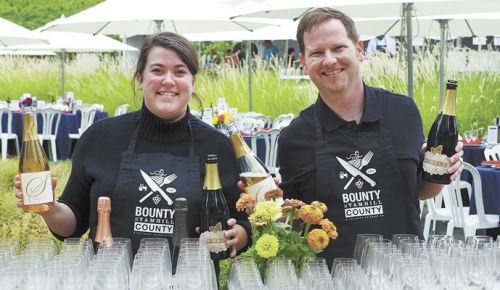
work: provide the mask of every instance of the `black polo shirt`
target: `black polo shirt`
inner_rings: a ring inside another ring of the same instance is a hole
[[[422,157],[421,147],[424,141],[422,122],[418,108],[412,99],[402,95],[397,94],[378,88],[374,88],[364,85],[364,95],[365,99],[362,118],[359,124],[354,121],[348,121],[344,120],[331,110],[319,96],[316,101],[318,117],[321,123],[323,133],[327,141],[335,144],[335,140],[332,136],[333,131],[351,131],[355,132],[368,131],[374,131],[384,129],[391,132],[394,152],[397,159],[397,163],[406,188],[401,194],[408,194],[410,200],[414,201],[414,205],[418,207],[417,181],[420,176]],[[316,189],[315,147],[316,139],[315,135],[313,111],[314,104],[299,113],[298,118],[294,119],[290,125],[281,131],[278,147],[278,158],[282,180],[280,187],[284,190],[285,198],[296,198],[308,203],[314,200]],[[329,210],[341,210],[330,207],[335,206],[323,200],[329,206]]]

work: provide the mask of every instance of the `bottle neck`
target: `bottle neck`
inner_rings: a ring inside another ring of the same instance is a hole
[[[204,181],[203,188],[205,190],[217,190],[222,188],[220,181],[218,170],[218,165],[217,163],[213,163],[211,164],[207,163],[206,166],[206,173]]]
[[[112,237],[110,221],[111,201],[109,197],[100,197],[98,200],[98,208],[97,206],[98,220],[97,230],[96,232],[95,241],[105,246],[111,246],[112,242]]]
[[[239,132],[232,132],[229,138],[235,152],[236,158],[239,158],[252,152],[251,150],[243,139]]]
[[[445,93],[444,100],[442,106],[441,112],[445,115],[452,116],[456,116],[456,89],[451,89],[447,88]]]
[[[188,237],[187,228],[187,208],[183,209],[176,209],[175,212],[175,221],[173,242],[174,246],[180,246],[181,242],[182,239]]]
[[[24,110],[23,113],[23,140],[26,141],[38,141],[38,135],[37,128],[35,122],[36,114],[34,111],[30,110]]]

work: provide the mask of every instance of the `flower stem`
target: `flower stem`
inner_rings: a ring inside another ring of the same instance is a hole
[[[306,224],[305,229],[303,234],[305,234],[302,236],[307,237],[307,235],[309,231],[311,224],[307,223]]]

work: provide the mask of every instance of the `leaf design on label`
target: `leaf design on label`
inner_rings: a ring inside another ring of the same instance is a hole
[[[221,222],[218,222],[217,224],[213,226],[209,226],[209,228],[210,232],[217,233],[217,232],[221,232],[222,230],[222,226]]]

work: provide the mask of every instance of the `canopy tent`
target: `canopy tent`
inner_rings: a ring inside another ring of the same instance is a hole
[[[35,43],[46,43],[40,39],[38,34],[31,31],[21,26],[14,23],[3,18],[0,18],[0,47],[4,47],[12,45],[26,44]]]
[[[47,40],[48,44],[29,44],[12,46],[8,47],[15,52],[30,51],[47,51],[56,52],[59,56],[61,60],[61,96],[65,96],[64,81],[65,83],[64,70],[65,52],[99,52],[122,51],[136,51],[137,49],[108,37],[101,35],[92,36],[92,35],[80,33],[58,32],[40,32],[40,35]]]
[[[243,10],[233,8],[219,1],[208,1],[186,0],[174,2],[161,0],[107,0],[88,9],[66,18],[53,22],[45,27],[43,31],[66,31],[110,35],[146,35],[161,31],[172,31],[180,34],[228,31],[249,31],[269,25],[269,20],[260,21],[253,19],[242,18],[233,21],[229,19]]]
[[[289,0],[285,2],[278,0],[267,0],[251,8],[254,12],[242,14],[234,18],[245,17],[277,18],[297,20],[308,11],[316,7],[320,7],[327,6],[336,8],[341,10],[350,16],[357,19],[364,18],[375,19],[373,18],[399,17],[406,23],[405,28],[407,51],[408,75],[408,95],[413,98],[413,55],[412,44],[413,28],[411,19],[414,17],[433,16],[446,13],[447,14],[498,12],[500,11],[500,1],[491,0],[413,0],[410,4],[408,0],[353,0],[349,1],[337,0]]]

